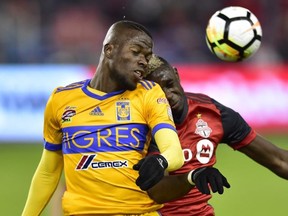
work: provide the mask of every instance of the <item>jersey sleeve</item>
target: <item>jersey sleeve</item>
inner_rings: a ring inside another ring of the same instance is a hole
[[[175,125],[173,119],[172,112],[168,101],[163,91],[159,85],[155,83],[155,86],[149,91],[147,93],[145,97],[145,113],[147,117],[147,122],[151,129],[153,134],[155,134],[159,129],[164,128],[170,128],[175,131],[176,131]]]
[[[212,100],[213,102],[220,111],[224,134],[221,142],[226,143],[231,147],[236,150],[249,144],[254,140],[256,136],[256,132],[252,129],[239,113],[230,108],[229,108],[225,106],[213,99]]]
[[[152,132],[152,136],[155,140],[159,149],[161,153],[166,159],[168,161],[168,165],[167,170],[169,171],[173,171],[180,168],[184,163],[184,158],[182,150],[176,129],[173,119],[172,112],[169,104],[161,87],[157,83],[152,90],[146,95],[147,107],[146,111],[147,115],[148,124],[151,128]]]
[[[56,89],[55,89],[49,98],[47,102],[44,114],[44,127],[43,131],[44,139],[44,145],[45,149],[53,151],[57,150],[61,150],[62,146],[61,144],[62,142],[62,132],[60,127],[60,123],[57,119],[57,112],[56,114],[57,106],[55,100],[55,93]]]

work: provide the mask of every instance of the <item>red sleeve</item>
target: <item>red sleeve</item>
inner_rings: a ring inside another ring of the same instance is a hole
[[[231,146],[234,150],[238,150],[238,149],[248,145],[255,139],[256,135],[256,134],[255,130],[251,129],[250,133],[240,142],[236,144],[230,145],[230,148]]]

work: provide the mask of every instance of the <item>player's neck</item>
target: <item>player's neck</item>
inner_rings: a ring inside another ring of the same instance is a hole
[[[102,92],[108,93],[118,91],[120,90],[117,87],[117,85],[115,85],[113,80],[111,80],[109,76],[107,78],[107,73],[104,72],[100,70],[97,70],[90,82],[88,86],[94,89],[98,90]]]

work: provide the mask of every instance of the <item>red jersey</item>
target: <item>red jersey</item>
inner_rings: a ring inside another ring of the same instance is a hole
[[[213,166],[216,162],[216,149],[220,143],[225,143],[236,150],[249,144],[256,136],[256,134],[239,114],[233,110],[224,106],[210,97],[202,94],[186,93],[187,103],[180,119],[174,119],[185,158],[185,162],[182,168],[169,174],[172,175],[186,173],[197,168],[207,166]],[[166,203],[161,210],[161,214],[164,216],[213,216],[214,212],[213,207],[208,204],[211,195],[202,194],[195,186],[189,193],[181,198],[171,202]]]

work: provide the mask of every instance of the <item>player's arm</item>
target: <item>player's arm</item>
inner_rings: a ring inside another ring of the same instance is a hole
[[[147,99],[150,108],[147,109],[147,114],[148,112],[150,117],[149,124],[152,129],[152,135],[156,143],[161,154],[165,159],[167,163],[166,171],[173,171],[179,169],[184,163],[184,157],[179,139],[173,119],[172,112],[171,108],[165,95],[165,94],[158,84],[154,86],[153,91],[149,91],[150,95],[147,96],[148,100]]]
[[[256,138],[248,145],[245,146],[239,149],[238,150],[243,153],[258,163],[267,168],[279,176],[283,178],[288,179],[288,151],[280,148],[273,144],[269,141],[263,137],[258,134],[257,134]]]
[[[210,194],[210,189],[214,193],[218,192],[219,194],[223,194],[224,190],[224,187],[229,188],[231,187],[227,180],[217,168],[211,167],[201,167],[183,174],[181,174],[166,176],[158,183],[147,191],[149,196],[157,203],[163,203],[171,201],[180,198],[188,193],[192,188],[196,186],[199,191],[204,194]]]
[[[164,176],[165,170],[169,171],[175,170],[180,168],[184,163],[184,158],[181,147],[177,132],[169,128],[161,128],[155,133],[154,137],[158,147],[160,150],[160,154],[150,155],[142,159],[136,164],[132,168],[139,171],[139,176],[136,181],[136,184],[143,190],[147,190],[152,187],[160,181]]]
[[[171,175],[169,177],[168,173],[161,181],[151,188],[147,190],[148,194],[155,202],[159,203],[163,203],[168,202],[172,200],[177,199],[187,194],[192,188],[196,186],[200,192],[206,194],[210,194],[211,189],[214,193],[218,192],[221,195],[224,191],[224,187],[231,188],[226,178],[222,175],[218,169],[211,167],[201,167],[183,174]],[[149,147],[148,151],[150,155],[159,154],[159,150],[157,145],[153,139]]]
[[[159,130],[155,133],[154,138],[161,154],[166,160],[168,164],[168,165],[166,169],[168,171],[173,171],[179,169],[184,163],[184,158],[180,142],[178,136],[177,132],[171,129],[164,128]]]
[[[139,171],[139,176],[136,181],[136,183],[142,190],[146,190],[150,188],[160,181],[164,176],[165,170],[172,171],[180,168],[184,163],[184,157],[182,153],[182,149],[180,143],[173,120],[172,112],[167,99],[163,91],[159,85],[155,83],[148,81],[144,81],[142,82],[151,87],[145,94],[145,103],[144,112],[143,112],[146,117],[147,122],[149,126],[152,130],[152,134],[161,153],[157,155],[151,155],[141,160],[132,168]]]
[[[161,181],[147,191],[149,196],[156,202],[160,204],[174,200],[184,196],[185,195],[193,188],[196,186],[194,185],[189,183],[187,179],[189,173],[184,173],[186,174],[181,174],[169,176],[165,176]]]
[[[189,182],[187,178],[188,178],[189,171],[188,173],[169,176],[168,172],[161,181],[147,191],[149,196],[156,202],[159,203],[164,203],[181,197],[187,194],[191,189],[195,187],[195,185],[190,183]],[[152,140],[149,147],[148,152],[148,154],[159,154],[159,150],[157,144],[156,146],[155,140]]]
[[[279,176],[283,178],[288,179],[288,150],[281,149],[266,139],[255,132],[251,128],[247,123],[241,116],[240,114],[229,108],[224,106],[217,101],[213,100],[215,104],[221,112],[222,117],[222,121],[224,132],[224,136],[222,141],[229,144],[233,148],[245,154],[252,159],[263,166],[269,169],[273,172]]]
[[[23,211],[21,216],[38,216],[43,210],[49,201],[55,190],[57,186],[62,173],[63,165],[62,151],[49,151],[44,148],[41,159],[37,168],[34,174],[30,187],[27,200]]]

